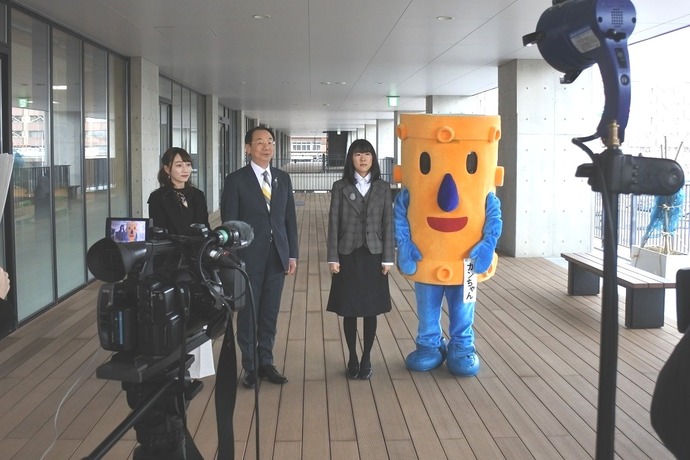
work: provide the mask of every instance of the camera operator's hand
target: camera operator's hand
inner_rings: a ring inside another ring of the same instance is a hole
[[[0,266],[0,299],[5,299],[10,289],[10,281],[8,273]]]

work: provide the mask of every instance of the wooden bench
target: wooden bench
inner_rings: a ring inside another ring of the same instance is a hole
[[[665,289],[675,288],[675,281],[664,278],[630,265],[619,263],[617,267],[617,285],[626,288],[625,311],[625,328],[655,328],[662,327],[664,323],[664,313]],[[561,255],[568,263],[568,294],[573,296],[586,295],[597,295],[600,291],[600,279],[603,275],[603,255],[588,253],[562,253]]]

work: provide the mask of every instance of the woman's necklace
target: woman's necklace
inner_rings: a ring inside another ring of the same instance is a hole
[[[176,194],[177,194],[180,205],[186,208],[188,208],[188,203],[186,197],[183,192],[182,192],[175,190]]]

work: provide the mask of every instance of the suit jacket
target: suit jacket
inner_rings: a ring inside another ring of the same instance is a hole
[[[285,270],[288,270],[290,258],[298,259],[298,240],[295,204],[290,176],[285,172],[272,167],[270,169],[272,180],[271,209],[269,214],[261,188],[252,168],[249,164],[226,176],[221,199],[221,218],[223,222],[236,220],[245,222],[253,228],[254,236],[253,240],[248,246],[237,251],[237,255],[245,262],[247,274],[263,272],[269,253],[272,238]]]
[[[186,187],[183,192],[188,203],[188,207],[183,209],[176,192],[172,187],[167,186],[163,186],[151,193],[148,200],[149,208],[149,216],[153,221],[153,225],[158,227],[165,228],[170,234],[183,235],[195,235],[189,226],[193,223],[205,224],[209,228],[208,210],[205,196],[202,191],[194,187]]]
[[[331,193],[331,203],[329,213],[327,256],[327,262],[339,262],[338,254],[350,254],[355,248],[357,237],[362,231],[362,215],[366,212],[365,229],[366,244],[371,254],[383,254],[382,263],[394,263],[394,242],[392,216],[392,202],[390,185],[385,181],[380,179],[371,183],[368,193],[368,205],[364,204],[364,199],[356,187],[343,179],[334,182]]]

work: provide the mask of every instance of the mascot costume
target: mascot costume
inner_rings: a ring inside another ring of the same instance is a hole
[[[494,251],[502,229],[500,202],[494,188],[503,184],[503,168],[497,165],[500,117],[423,114],[401,114],[396,136],[402,140],[401,165],[394,170],[394,180],[403,184],[396,198],[394,210],[395,232],[398,249],[398,267],[402,274],[414,281],[419,323],[415,350],[406,357],[406,367],[413,371],[430,371],[445,362],[452,375],[475,376],[479,370],[479,360],[476,354],[473,328],[477,283],[487,279],[495,273],[498,258]],[[442,303],[444,295],[448,304],[449,327],[449,343],[444,339],[441,324]]]

